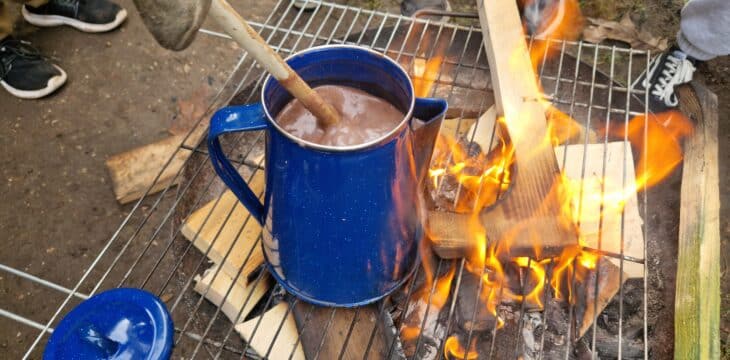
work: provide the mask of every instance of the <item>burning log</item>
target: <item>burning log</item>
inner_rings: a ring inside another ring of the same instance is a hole
[[[552,106],[547,106],[546,114],[550,132],[550,137],[553,144],[564,144],[571,140],[588,138],[588,143],[594,143],[598,142],[598,137],[596,133],[590,129],[587,130],[584,126],[573,120]],[[497,112],[495,107],[491,106],[480,116],[479,121],[471,125],[468,131],[465,135],[469,141],[477,143],[486,152],[492,151],[499,143],[498,139],[505,137],[501,128],[496,126],[497,120]],[[559,166],[562,167],[560,156],[558,155]]]
[[[495,102],[497,113],[506,117],[505,126],[515,153],[518,180],[511,185],[511,191],[495,206],[480,214],[481,224],[490,224],[486,229],[488,238],[498,241],[508,238],[516,253],[534,258],[556,256],[567,246],[577,245],[578,240],[577,233],[563,225],[560,199],[554,189],[559,182],[559,170],[555,156],[550,146],[544,105],[540,101],[541,95],[536,82],[536,78],[526,44],[516,3],[494,0],[479,0],[478,11],[493,84],[495,88]],[[532,235],[527,231],[515,231],[516,226],[534,230],[534,226],[539,226],[542,246],[539,253],[535,252]]]
[[[587,338],[581,340],[579,344],[583,344],[586,355],[592,358],[605,358],[644,359],[644,345],[642,339],[629,339],[625,337],[621,342],[621,354],[619,357],[619,340],[618,336],[609,333],[599,327],[596,332],[595,353],[592,352],[591,340]]]
[[[640,259],[643,258],[644,245],[642,227],[643,222],[638,211],[633,158],[625,142],[612,142],[607,144],[572,145],[555,147],[555,152],[561,163],[565,161],[564,172],[570,185],[574,189],[571,201],[574,209],[581,208],[578,220],[581,235],[587,246],[618,254],[623,250],[625,255]],[[459,258],[475,251],[472,230],[469,215],[439,210],[431,210],[428,216],[428,227],[434,251],[442,258]],[[629,277],[643,277],[643,264],[624,261],[624,269]],[[534,222],[529,229],[533,234],[541,234],[546,230],[544,223]],[[496,219],[497,223],[484,223],[487,228],[495,226],[507,226],[502,220]],[[585,157],[592,159],[583,169],[583,161]],[[514,245],[510,249],[514,256],[521,253],[520,249],[513,251]],[[603,172],[603,161],[604,157],[606,161],[605,174]],[[615,264],[619,264],[620,259],[611,259]],[[625,174],[623,165],[624,155],[626,159]],[[442,189],[449,189],[449,184],[442,185]],[[602,243],[598,244],[599,232]],[[434,200],[437,205],[444,202]],[[441,181],[449,181],[447,176]],[[626,175],[626,185],[622,184]],[[577,191],[584,185],[583,191]],[[623,219],[623,234],[621,229]]]
[[[406,358],[433,359],[438,358],[440,344],[445,340],[447,327],[446,322],[447,312],[442,310],[450,297],[451,286],[456,270],[453,264],[448,272],[441,275],[432,284],[428,279],[412,294],[399,327],[403,351]]]
[[[452,336],[459,340],[467,339],[465,335],[472,331],[472,342],[468,348],[489,349],[494,358],[518,357],[523,359],[562,358],[568,353],[578,356],[580,352],[576,343],[594,323],[595,314],[601,313],[621,287],[618,268],[608,260],[583,254],[570,260],[569,267],[562,263],[551,261],[525,261],[521,258],[513,259],[502,266],[505,275],[491,283],[486,281],[481,286],[488,291],[478,291],[480,279],[473,271],[463,272],[456,304],[456,318],[460,328]],[[611,334],[604,323],[597,334],[596,347],[601,352],[616,343],[616,334]],[[636,339],[640,332],[629,332],[624,323],[625,334],[627,354],[636,352],[635,344],[641,341]],[[575,326],[570,326],[569,310],[573,305]],[[561,281],[545,278],[547,273],[556,274]],[[464,343],[458,343],[461,349],[458,353],[463,354]],[[479,298],[479,303],[474,305],[474,297]],[[490,272],[486,272],[494,278],[498,277]],[[568,332],[571,328],[577,337]],[[495,338],[491,334],[496,328]],[[571,278],[576,280],[574,287]]]
[[[594,319],[600,314],[617,293],[627,278],[626,274],[622,278],[618,267],[605,258],[599,258],[594,268],[590,269],[580,265],[576,267],[576,276],[575,292],[575,317],[577,333],[577,338],[581,338],[594,323]]]
[[[235,330],[240,334],[259,355],[268,359],[289,359],[306,360],[301,344],[298,341],[298,334],[295,321],[287,303],[282,302],[269,309],[262,315],[235,326]]]
[[[478,243],[474,241],[474,235],[469,231],[472,229],[470,215],[431,209],[428,213],[427,225],[433,249],[438,256],[445,259],[461,258],[477,250]],[[505,258],[521,256],[534,255],[535,243],[515,243],[501,255]],[[530,220],[530,225],[526,225],[522,232],[536,234],[540,234],[551,229],[556,224],[552,221],[543,218]],[[496,219],[483,224],[489,228],[499,228],[506,233],[512,224],[505,220]],[[559,255],[561,251],[565,249],[565,245],[558,246],[542,245],[541,250],[548,250],[542,256],[549,254]]]
[[[481,278],[477,274],[467,271],[462,274],[459,291],[456,304],[456,321],[467,332],[491,331],[496,326],[497,316],[489,310],[490,292],[493,290],[482,284]],[[491,304],[493,309],[495,304]]]
[[[221,197],[208,203],[190,215],[181,228],[181,233],[199,250],[205,254],[225,272],[231,278],[235,277],[238,272],[242,268],[240,277],[245,278],[259,266],[263,263],[264,257],[258,238],[261,231],[261,226],[247,211],[232,192],[226,191]],[[255,193],[259,193],[263,190],[264,182],[263,171],[257,171],[249,185]]]

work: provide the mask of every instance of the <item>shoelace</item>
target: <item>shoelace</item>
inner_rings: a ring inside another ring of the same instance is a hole
[[[0,44],[0,79],[4,78],[12,69],[12,65],[15,60],[20,57],[28,59],[37,59],[42,57],[41,53],[27,41],[11,39],[12,40],[7,40]],[[10,55],[5,55],[6,52]]]
[[[675,85],[683,84],[691,81],[695,69],[694,64],[684,57],[675,56],[672,54],[668,54],[660,75],[651,90],[651,94],[655,96],[666,105],[670,107],[677,106],[678,102],[674,89]],[[658,58],[651,67],[643,82],[643,86],[648,89],[651,86],[650,81],[654,73],[658,68],[662,60]]]

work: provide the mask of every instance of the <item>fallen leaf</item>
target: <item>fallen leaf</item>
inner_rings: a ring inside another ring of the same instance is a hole
[[[599,43],[607,39],[621,41],[628,44],[633,48],[639,50],[665,51],[668,46],[668,41],[666,38],[656,37],[649,32],[644,30],[639,30],[633,22],[627,13],[619,22],[593,18],[587,18],[588,23],[583,32],[583,40],[592,43]]]

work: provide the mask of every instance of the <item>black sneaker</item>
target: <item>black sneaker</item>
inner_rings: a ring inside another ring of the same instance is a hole
[[[39,7],[33,7],[25,4],[22,9],[22,13],[25,20],[34,25],[41,27],[50,27],[64,25],[68,25],[85,32],[104,32],[112,30],[118,27],[127,18],[127,11],[116,4],[107,0],[51,0],[47,3]]]
[[[632,85],[634,89],[638,84],[649,92],[649,100],[651,108],[657,111],[663,111],[678,106],[678,99],[674,91],[674,87],[678,85],[691,82],[697,61],[686,54],[677,48],[671,48],[671,49],[656,57],[651,61],[648,71],[643,73]]]
[[[8,37],[0,41],[0,85],[16,97],[27,99],[37,99],[50,94],[62,86],[66,81],[68,75],[59,67],[51,63],[27,42]]]

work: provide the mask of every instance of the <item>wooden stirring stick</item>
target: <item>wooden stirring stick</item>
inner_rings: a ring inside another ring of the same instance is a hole
[[[308,109],[318,120],[318,125],[323,128],[337,123],[340,117],[336,110],[308,85],[302,79],[260,36],[246,21],[242,16],[235,11],[226,0],[212,0],[209,13],[240,46],[251,54],[273,77]]]

